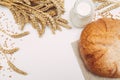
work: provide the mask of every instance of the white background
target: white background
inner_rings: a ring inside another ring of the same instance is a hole
[[[14,75],[12,79],[10,80],[84,80],[78,63],[75,55],[72,48],[71,43],[79,39],[80,35],[82,29],[75,28],[75,27],[70,24],[73,28],[70,30],[69,30],[62,28],[62,32],[57,31],[55,35],[54,36],[48,27],[43,37],[39,38],[37,33],[30,25],[26,25],[25,31],[30,31],[30,35],[29,35],[22,40],[23,41],[19,43],[20,51],[19,51],[16,53],[15,54],[16,59],[14,63],[21,69],[26,71],[27,73],[28,71],[28,76],[22,76],[18,74],[14,73],[13,73]],[[66,12],[63,17],[69,21],[69,12],[72,7],[74,4],[75,0],[65,0],[65,8]],[[0,77],[0,80],[4,80],[5,79],[1,79]]]

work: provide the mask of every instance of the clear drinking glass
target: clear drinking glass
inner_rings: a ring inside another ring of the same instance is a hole
[[[94,5],[92,1],[93,0],[76,0],[76,1],[73,7],[70,12],[70,19],[72,23],[75,27],[84,27],[84,25],[85,25],[92,21],[92,19],[94,12]],[[80,7],[81,6],[83,7]]]

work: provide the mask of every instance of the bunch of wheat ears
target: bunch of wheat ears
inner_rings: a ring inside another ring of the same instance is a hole
[[[54,34],[55,34],[56,29],[57,30],[61,30],[61,27],[59,26],[62,26],[69,29],[72,28],[68,25],[68,21],[62,18],[61,19],[61,15],[65,12],[64,9],[64,1],[62,0],[0,0],[0,5],[4,6],[8,8],[9,8],[13,15],[16,22],[17,23],[21,26],[21,30],[23,30],[25,26],[26,23],[30,23],[34,29],[38,32],[39,36],[42,36],[45,31],[45,28],[48,27],[51,29]]]

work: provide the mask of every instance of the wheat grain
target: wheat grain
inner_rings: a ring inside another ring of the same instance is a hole
[[[47,11],[51,8],[55,6],[52,4],[47,5],[46,3],[45,7],[41,8],[40,10],[44,12],[45,11]]]
[[[57,28],[57,30],[62,31],[61,27],[58,25]]]
[[[17,11],[15,11],[13,6],[10,7],[10,11],[11,11],[16,22],[18,22],[18,18],[16,12]]]
[[[58,18],[57,20],[66,24],[68,24],[68,21],[62,18]]]
[[[31,4],[30,0],[23,0],[26,4],[31,5]]]
[[[29,34],[29,32],[26,32],[14,34],[7,33],[5,30],[1,29],[0,30],[0,31],[9,36],[13,38],[21,38]]]
[[[23,30],[25,26],[25,24],[29,22],[29,16],[28,18],[29,15],[24,11],[26,10],[21,9],[21,8],[16,6],[20,11],[18,12],[22,14],[21,15],[20,17],[25,20],[22,20],[21,26],[21,30]],[[19,21],[19,23],[20,23],[20,22]]]
[[[40,37],[42,34],[41,33],[41,29],[40,29],[38,21],[34,18],[36,17],[31,17],[33,16],[30,17],[31,23],[34,29],[36,29]]]
[[[59,16],[64,12],[64,8],[63,10],[59,5],[56,0],[51,0],[56,7],[57,9],[57,13]]]
[[[72,28],[68,25],[59,21],[56,21],[56,23],[68,29],[70,29]]]
[[[4,66],[0,66],[0,71],[3,67]]]
[[[108,2],[108,0],[91,0],[94,2]]]
[[[57,16],[57,12],[54,10],[48,10],[47,13],[52,16],[52,17]]]
[[[18,51],[20,49],[18,48],[8,49],[4,49],[4,48],[0,46],[0,51],[4,53],[5,54],[12,54]]]
[[[11,7],[11,4],[10,4],[6,2],[0,1],[0,5],[8,7],[8,8]]]
[[[13,63],[8,60],[7,62],[11,69],[16,72],[23,75],[27,75],[27,73],[17,68]]]
[[[107,2],[106,2],[100,5],[95,9],[98,10],[99,10],[104,8],[108,6],[114,2],[109,2],[111,1]]]
[[[117,2],[113,4],[113,5],[101,12],[103,14],[106,12],[110,11],[119,7],[120,6],[120,2]]]
[[[21,38],[29,34],[29,32],[22,32],[24,33],[14,34],[10,35],[9,33],[9,37],[10,36],[13,38]]]

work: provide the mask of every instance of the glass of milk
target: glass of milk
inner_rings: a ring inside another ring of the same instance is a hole
[[[92,1],[93,0],[76,0],[75,4],[71,10],[70,13],[70,19],[72,23],[75,27],[84,27],[84,26],[92,21],[92,19],[94,12],[94,5]]]

